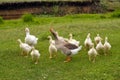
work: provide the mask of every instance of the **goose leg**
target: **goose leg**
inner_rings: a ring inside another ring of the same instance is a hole
[[[67,56],[65,61],[63,62],[70,62],[71,60],[71,56]]]
[[[95,61],[95,56],[93,59],[93,64]]]
[[[26,52],[25,58],[26,57],[28,57],[29,52]]]
[[[21,51],[21,55],[24,56],[24,51]]]
[[[52,53],[50,53],[50,57],[48,58],[52,59],[53,57],[52,58]]]
[[[55,58],[57,56],[57,52],[55,52],[54,55]]]
[[[89,56],[89,61],[91,61],[91,56]]]
[[[38,57],[35,62],[36,65],[38,62]]]

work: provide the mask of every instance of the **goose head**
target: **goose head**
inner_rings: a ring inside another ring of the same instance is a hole
[[[72,39],[72,35],[73,36],[71,32],[69,35],[70,39]]]
[[[46,37],[49,39],[52,39],[52,37],[50,36]]]
[[[35,48],[33,45],[31,48],[32,51],[36,49]]]
[[[54,37],[54,38],[58,40],[58,33],[56,31],[55,32],[53,28],[50,28],[50,31]]]
[[[105,37],[105,41],[108,41],[108,37]]]
[[[70,33],[69,36],[72,37],[72,33]]]
[[[91,37],[90,36],[90,33],[88,33],[87,38]]]
[[[18,39],[16,40],[20,43],[22,43],[21,39]]]
[[[29,32],[29,28],[25,28],[25,32]]]
[[[99,37],[99,34],[97,34],[97,37]]]

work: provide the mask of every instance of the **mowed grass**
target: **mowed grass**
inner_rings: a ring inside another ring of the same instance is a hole
[[[0,80],[119,80],[120,78],[120,50],[119,52],[120,44],[120,19],[116,18],[110,18],[102,19],[95,16],[99,16],[97,15],[89,15],[91,16],[83,15],[82,16],[76,15],[71,15],[73,16],[57,17],[35,17],[33,22],[24,23],[21,19],[17,20],[7,20],[2,24],[0,24]],[[50,27],[52,27],[57,31],[58,31],[61,36],[68,38],[68,33],[73,33],[75,39],[80,41],[80,43],[83,47],[81,51],[76,55],[73,56],[72,61],[68,63],[64,63],[65,57],[61,52],[58,52],[56,58],[50,60],[49,57],[48,46],[49,48],[49,42],[47,38],[47,36],[52,34],[49,31]],[[88,59],[87,51],[85,49],[83,44],[86,37],[86,36],[90,31],[91,35],[92,41],[98,32],[103,39],[106,35],[107,36],[110,43],[111,43],[112,47],[111,52],[110,54],[106,56],[102,55],[97,56],[96,62],[94,63],[90,62]],[[24,57],[20,55],[21,51],[19,47],[19,43],[17,41],[18,37],[19,38],[23,41],[24,41],[25,35],[25,30],[24,32],[25,27],[29,28],[31,33],[39,38],[38,43],[35,48],[40,51],[41,55],[39,61],[40,62],[36,65],[33,63],[30,54],[28,58]]]

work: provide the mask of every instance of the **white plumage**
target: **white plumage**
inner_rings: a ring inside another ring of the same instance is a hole
[[[104,54],[107,55],[107,54],[111,48],[111,46],[109,42],[108,43],[108,39],[109,38],[105,37],[104,50]]]
[[[68,39],[68,42],[77,46],[79,46],[80,42],[74,39],[73,40],[73,36],[70,32],[69,36],[71,37]]]
[[[56,56],[57,50],[57,48],[55,46],[55,41],[51,39],[53,38],[50,36],[48,36],[50,45],[49,44],[49,48],[50,58],[49,56],[50,59],[53,58],[53,55]]]
[[[92,45],[92,41],[90,37],[90,33],[88,33],[87,37],[84,42],[84,44],[87,49],[90,49]]]
[[[37,43],[38,37],[37,39],[34,35],[30,35],[30,32],[28,28],[25,29],[26,32],[25,43],[29,44],[31,46],[35,46]]]
[[[31,46],[27,45],[29,44],[24,43],[19,39],[18,38],[18,42],[21,44],[19,45],[22,50],[22,53],[20,54],[25,55],[27,56],[31,50]]]
[[[98,33],[97,35],[94,39],[95,43],[98,44],[101,39],[102,41],[102,39],[99,35]]]
[[[35,64],[37,64],[39,59],[40,55],[39,51],[37,50],[33,47],[32,46],[32,50],[30,54],[31,54],[32,60],[36,61],[35,62]]]
[[[89,61],[95,62],[95,59],[98,54],[95,48],[94,49],[94,44],[92,44],[92,48],[88,51]]]
[[[71,55],[71,56],[77,54],[78,54],[78,53],[82,48],[82,46],[79,46],[78,48],[71,50],[70,50],[72,54]]]
[[[96,46],[96,50],[97,50],[99,54],[103,53],[104,46],[103,45],[101,41],[101,39],[98,44]]]

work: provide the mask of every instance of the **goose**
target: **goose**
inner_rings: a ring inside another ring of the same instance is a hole
[[[50,28],[50,31],[53,36],[55,39],[55,45],[57,49],[57,50],[61,51],[65,56],[66,54],[66,60],[63,62],[70,62],[72,58],[71,59],[72,55],[73,55],[77,54],[82,48],[82,46],[79,46],[79,47],[73,44],[67,42],[63,40],[59,39],[56,33],[53,28]]]
[[[40,54],[38,50],[33,47],[32,48],[31,54],[30,52],[33,62],[34,60],[35,62],[35,64],[37,64],[39,60]]]
[[[48,36],[49,42],[50,43],[51,43],[55,44],[55,40],[53,40],[51,36]]]
[[[85,47],[88,49],[90,49],[92,44],[92,41],[90,37],[90,33],[89,32],[84,42]]]
[[[27,44],[22,42],[21,39],[16,40],[21,44],[19,45],[22,50],[21,56],[22,55],[28,56],[28,55],[31,50],[31,46],[30,46]]]
[[[53,38],[50,36],[48,36],[50,45],[49,44],[49,49],[50,57],[48,58],[52,59],[54,54],[54,56],[56,56],[57,50],[57,48],[55,46],[55,41],[51,39]]]
[[[94,39],[95,43],[98,44],[101,39],[102,39],[99,35],[98,33],[97,35]]]
[[[71,32],[69,35],[70,38],[68,40],[69,43],[74,44],[77,46],[79,46],[79,44],[80,42],[74,39],[73,40],[73,36]]]
[[[95,62],[95,59],[98,54],[95,48],[94,49],[94,44],[93,42],[91,46],[93,47],[88,51],[89,61]]]
[[[101,38],[99,42],[96,46],[96,49],[99,54],[102,54],[103,52],[104,47],[101,41]]]
[[[38,38],[37,39],[34,35],[30,35],[30,33],[29,28],[26,28],[25,30],[26,32],[25,43],[29,44],[31,46],[35,46],[37,44]]]
[[[106,56],[111,48],[111,46],[109,42],[108,41],[108,37],[105,37],[105,42],[103,46],[104,46],[104,53]]]

